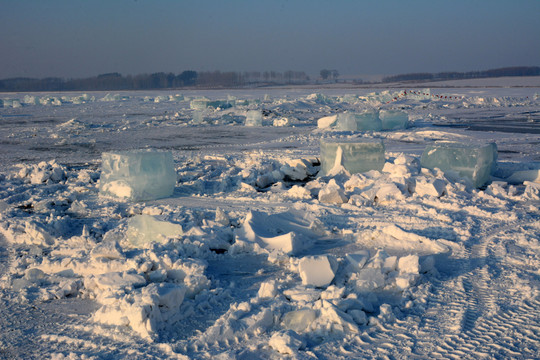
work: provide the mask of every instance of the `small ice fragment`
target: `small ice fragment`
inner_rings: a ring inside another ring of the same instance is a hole
[[[348,254],[347,253],[346,258],[351,265],[357,270],[361,269],[366,263],[370,256],[369,251],[367,250],[361,250],[354,253]]]
[[[385,148],[382,140],[362,139],[326,139],[321,141],[320,145],[321,159],[321,166],[320,175],[327,175],[335,167],[340,165],[352,174],[357,173],[362,173],[371,170],[382,171],[385,161]]]
[[[508,183],[513,184],[520,184],[525,182],[526,181],[540,183],[540,169],[534,169],[532,170],[525,170],[517,171],[515,172],[506,179],[505,179]]]
[[[262,126],[262,115],[261,111],[257,110],[249,110],[246,115],[245,127],[246,126]]]
[[[407,128],[409,118],[407,113],[403,111],[399,110],[380,110],[379,115],[382,125],[382,130],[388,130],[403,129]]]
[[[318,287],[324,287],[330,284],[334,278],[335,274],[334,267],[331,263],[331,259],[325,255],[319,256],[310,256],[302,258],[299,263],[299,270],[300,276],[304,285],[312,285]]]
[[[419,259],[418,255],[409,255],[407,256],[401,257],[398,262],[398,269],[400,273],[418,274],[420,270]]]
[[[306,330],[317,317],[317,312],[312,309],[301,309],[286,313],[283,317],[283,326],[287,329],[293,330],[297,332],[302,332]]]
[[[46,274],[41,270],[37,268],[30,268],[25,271],[25,275],[24,278],[29,281],[33,283],[38,283],[46,277]]]
[[[489,181],[491,173],[495,170],[497,158],[497,147],[495,143],[473,143],[443,142],[436,142],[435,144],[427,146],[422,154],[421,161],[422,167],[430,169],[438,168],[443,171],[452,171],[456,172],[461,176],[470,179],[474,187],[480,187]]]
[[[190,103],[190,108],[194,110],[203,110],[207,108],[208,104],[210,101],[210,99],[206,98],[202,98],[193,99]]]
[[[192,115],[193,123],[197,124],[201,124],[203,122],[204,118],[204,112],[200,110],[195,110]]]
[[[313,303],[321,298],[321,292],[317,289],[310,287],[298,286],[293,288],[283,291],[283,295],[288,299],[293,301],[302,302]]]
[[[367,110],[360,113],[342,113],[338,115],[337,120],[337,129],[345,131],[378,131],[382,130],[382,124],[377,111]]]
[[[174,167],[174,163],[171,152],[167,152],[148,150],[134,150],[136,151],[114,152],[107,152],[102,154],[102,170],[99,187],[101,194],[134,201],[152,200],[172,196],[176,182],[176,173]]]
[[[125,272],[113,272],[96,275],[89,275],[84,281],[85,287],[92,290],[111,291],[122,289],[130,289],[140,287],[146,285],[146,279],[142,275],[130,273],[123,271]]]
[[[415,192],[420,196],[428,195],[431,196],[438,197],[442,196],[446,189],[446,182],[441,179],[437,179],[418,177],[416,180]]]
[[[320,129],[332,127],[336,122],[338,116],[336,115],[331,115],[333,116],[328,116],[318,119],[317,124]]]
[[[277,332],[270,338],[268,345],[280,353],[285,354],[289,354],[291,355],[297,353],[301,349],[305,348],[306,344],[305,340],[298,335],[295,331],[289,330]]]
[[[163,242],[169,238],[176,237],[183,234],[183,231],[181,225],[175,224],[165,221],[161,221],[150,215],[136,215],[128,220],[128,227],[126,234],[128,240],[134,247],[145,247],[146,244],[153,242]]]
[[[229,226],[230,224],[230,219],[228,215],[220,208],[216,208],[215,219],[216,222],[224,226]]]
[[[331,179],[329,183],[325,187],[321,189],[318,195],[318,200],[322,203],[335,204],[339,204],[346,203],[348,200],[345,194],[343,189],[336,183],[334,179]]]
[[[369,291],[385,286],[385,277],[380,268],[362,268],[355,276],[354,283],[358,291]]]
[[[274,298],[277,294],[277,290],[276,281],[274,280],[268,280],[270,281],[263,282],[260,287],[258,293],[258,297],[261,298]]]
[[[112,260],[117,259],[121,259],[126,258],[121,248],[118,243],[119,242],[113,241],[102,241],[101,243],[97,244],[91,252],[91,256],[94,258],[100,258]]]

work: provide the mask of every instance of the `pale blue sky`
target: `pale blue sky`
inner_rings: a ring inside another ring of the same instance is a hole
[[[523,65],[540,66],[540,0],[428,0],[389,1],[317,0],[260,1],[251,0],[0,0],[0,78],[22,76],[35,77],[56,76],[69,78],[90,76],[111,72],[126,74],[215,70],[230,71],[299,70],[315,76],[323,68],[337,69],[341,74],[391,74],[416,72],[464,71]]]

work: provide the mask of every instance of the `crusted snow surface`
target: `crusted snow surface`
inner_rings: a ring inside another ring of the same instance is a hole
[[[230,359],[439,358],[539,358],[540,185],[537,177],[540,162],[537,89],[455,89],[391,90],[335,90],[313,93],[296,89],[235,91],[233,97],[225,91],[123,93],[15,94],[2,95],[0,158],[0,358]],[[148,201],[100,196],[102,153],[152,148],[172,153],[176,181],[171,196]],[[497,143],[497,168],[484,186],[477,188],[450,173],[421,167],[420,157],[426,146],[441,140],[468,143],[477,141]],[[353,173],[337,165],[329,174],[320,174],[320,140],[330,138],[345,142],[363,140],[385,143],[384,167]],[[337,114],[384,111],[408,116],[409,128],[356,131],[335,128]],[[257,126],[244,126],[249,111],[257,111]]]

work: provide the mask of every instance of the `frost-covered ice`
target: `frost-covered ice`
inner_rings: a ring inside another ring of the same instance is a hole
[[[486,143],[438,142],[427,146],[422,155],[421,160],[422,166],[429,169],[433,169],[437,168],[447,172],[456,172],[460,176],[468,178],[476,188],[485,184],[490,180],[491,174],[495,171],[498,157],[497,148],[495,143],[484,144]]]
[[[135,150],[137,151],[119,152],[106,152],[102,154],[102,168],[100,180],[100,192],[101,194],[134,201],[148,200],[152,200],[170,196],[173,192],[176,181],[176,176],[172,154],[169,152],[146,150]]]
[[[186,359],[441,358],[540,358],[540,338],[536,328],[540,315],[538,271],[540,264],[540,209],[538,107],[537,88],[388,90],[314,90],[287,89],[163,92],[1,94],[0,139],[0,357],[34,359],[51,358]],[[100,195],[113,162],[100,156],[147,148],[171,154],[146,164],[168,163],[167,177],[154,170],[142,172],[150,185],[169,181],[167,196],[144,200]],[[486,185],[477,188],[451,169],[424,167],[420,161],[423,150],[442,140],[467,144],[496,142],[498,153],[497,166]],[[406,112],[411,126],[392,130],[338,129],[338,114],[381,110]],[[321,141],[377,144],[377,167],[362,170],[348,169],[346,149],[321,158]],[[270,126],[244,127],[247,112],[255,108]]]

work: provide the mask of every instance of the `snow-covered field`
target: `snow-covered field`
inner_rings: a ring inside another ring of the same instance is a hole
[[[173,358],[215,359],[488,358],[540,359],[540,145],[540,88],[435,88],[394,91],[281,89],[221,91],[30,94],[0,94],[0,359],[124,359]],[[177,180],[172,196],[152,201],[134,202],[100,195],[101,153],[145,148],[172,151]],[[422,168],[419,160],[425,148],[440,139],[469,144],[477,141],[497,143],[498,162],[489,184],[476,189],[455,174]],[[320,139],[383,140],[386,160],[382,170],[352,175],[336,166],[328,176],[320,176]],[[325,128],[336,114],[381,108],[406,110],[411,126],[405,129],[356,132]],[[262,110],[262,126],[243,126],[248,109]]]

